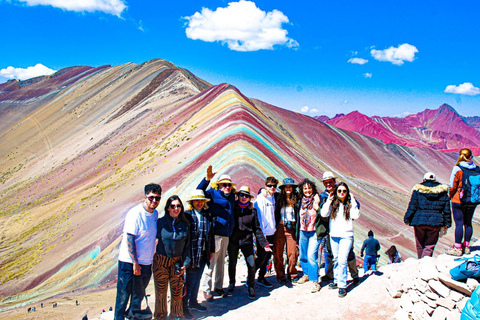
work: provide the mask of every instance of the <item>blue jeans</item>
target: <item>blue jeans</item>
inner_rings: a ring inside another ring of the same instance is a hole
[[[367,254],[366,256],[365,254],[363,265],[364,263],[364,274],[365,272],[366,274],[371,266],[372,271],[375,271],[376,269],[376,256]]]
[[[119,260],[118,267],[117,293],[116,298],[114,320],[124,320],[126,315],[126,308],[131,296],[130,308],[134,314],[141,310],[141,305],[142,301],[145,297],[145,290],[147,287],[152,274],[152,270],[151,265],[140,265],[141,269],[141,276],[133,276],[133,264],[120,261]]]
[[[183,298],[184,306],[189,306],[187,305],[193,306],[198,304],[197,298],[201,280],[206,263],[207,262],[202,260],[199,268],[188,268],[186,272],[186,294]]]
[[[317,236],[315,231],[304,231],[300,230],[299,244],[300,258],[300,264],[302,268],[304,274],[308,275],[310,281],[318,282],[318,273],[319,269],[318,260],[318,254],[320,243],[321,241],[317,240]]]
[[[353,236],[351,237],[330,237],[331,241],[331,247],[334,258],[334,280],[337,284],[339,288],[347,288],[347,270],[348,258],[349,252],[353,243]]]

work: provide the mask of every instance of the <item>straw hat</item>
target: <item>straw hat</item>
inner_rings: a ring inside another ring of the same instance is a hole
[[[231,177],[228,175],[224,174],[223,176],[222,174],[217,182],[218,185],[224,183],[229,183],[233,186],[237,185],[236,184],[232,182]]]
[[[333,175],[333,173],[329,171],[325,171],[323,174],[322,181],[333,179],[336,179],[337,177]]]
[[[247,186],[242,186],[237,193],[237,194],[241,194],[248,195],[251,199],[253,196],[250,192],[250,188]]]
[[[211,200],[207,198],[206,198],[204,194],[203,190],[199,189],[196,189],[191,193],[190,198],[185,201],[190,202],[194,200],[204,200],[207,202]]]

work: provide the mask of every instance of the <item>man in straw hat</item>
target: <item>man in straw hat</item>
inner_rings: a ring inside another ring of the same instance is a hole
[[[204,296],[207,301],[213,301],[212,288],[212,277],[213,271],[215,268],[214,288],[214,292],[224,297],[228,294],[223,290],[224,270],[225,260],[229,239],[234,227],[234,214],[233,214],[235,202],[235,185],[229,176],[225,174],[220,176],[219,180],[215,181],[210,180],[217,174],[212,170],[212,166],[208,165],[206,176],[196,188],[203,190],[207,198],[212,201],[209,203],[210,211],[215,220],[214,226],[215,244],[215,251],[211,260],[204,272],[201,284],[201,288],[204,292]],[[207,190],[209,183],[211,188]]]
[[[256,237],[257,248],[262,247],[266,252],[271,252],[270,245],[264,236],[259,224],[257,212],[250,201],[253,196],[250,193],[250,188],[243,185],[237,193],[238,199],[234,209],[235,225],[233,232],[230,238],[228,247],[229,263],[228,269],[229,277],[229,283],[228,292],[232,293],[235,287],[236,273],[236,267],[239,250],[241,250],[244,256],[248,271],[247,282],[248,296],[251,300],[255,298],[254,282],[255,278],[255,263],[253,243],[253,233]]]
[[[198,189],[193,191],[188,199],[186,208],[185,215],[190,224],[190,231],[191,263],[186,272],[186,293],[183,299],[184,318],[193,320],[193,316],[188,309],[206,313],[207,308],[199,304],[197,299],[201,278],[204,271],[205,265],[209,263],[215,251],[214,231],[213,218],[208,209],[207,203],[211,200],[207,198],[202,190]]]

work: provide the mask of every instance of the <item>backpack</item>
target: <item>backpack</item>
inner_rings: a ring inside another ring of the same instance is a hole
[[[453,268],[450,271],[451,278],[456,281],[464,281],[470,278],[480,278],[480,255],[476,254],[475,256],[468,258],[459,258],[454,261],[464,261],[464,262]]]
[[[475,205],[480,204],[480,168],[476,167],[473,169],[468,169],[461,167],[462,173],[462,186],[460,192],[460,199],[463,204],[468,204]]]

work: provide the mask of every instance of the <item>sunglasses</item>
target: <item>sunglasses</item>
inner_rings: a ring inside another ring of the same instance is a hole
[[[227,187],[231,187],[231,184],[226,183],[222,183],[221,186],[223,188]]]
[[[245,194],[239,194],[239,197],[246,198],[250,198],[250,196]]]
[[[346,189],[339,189],[338,188],[337,193],[341,194],[339,193],[345,193],[346,195],[347,191]]]
[[[157,202],[159,202],[161,198],[160,196],[150,196],[146,198],[151,202],[153,202],[155,200]]]
[[[182,206],[180,204],[176,205],[175,204],[171,204],[168,206],[172,209],[181,208]]]
[[[267,184],[266,186],[270,188],[274,188],[272,187],[276,188],[278,186],[275,184]]]

